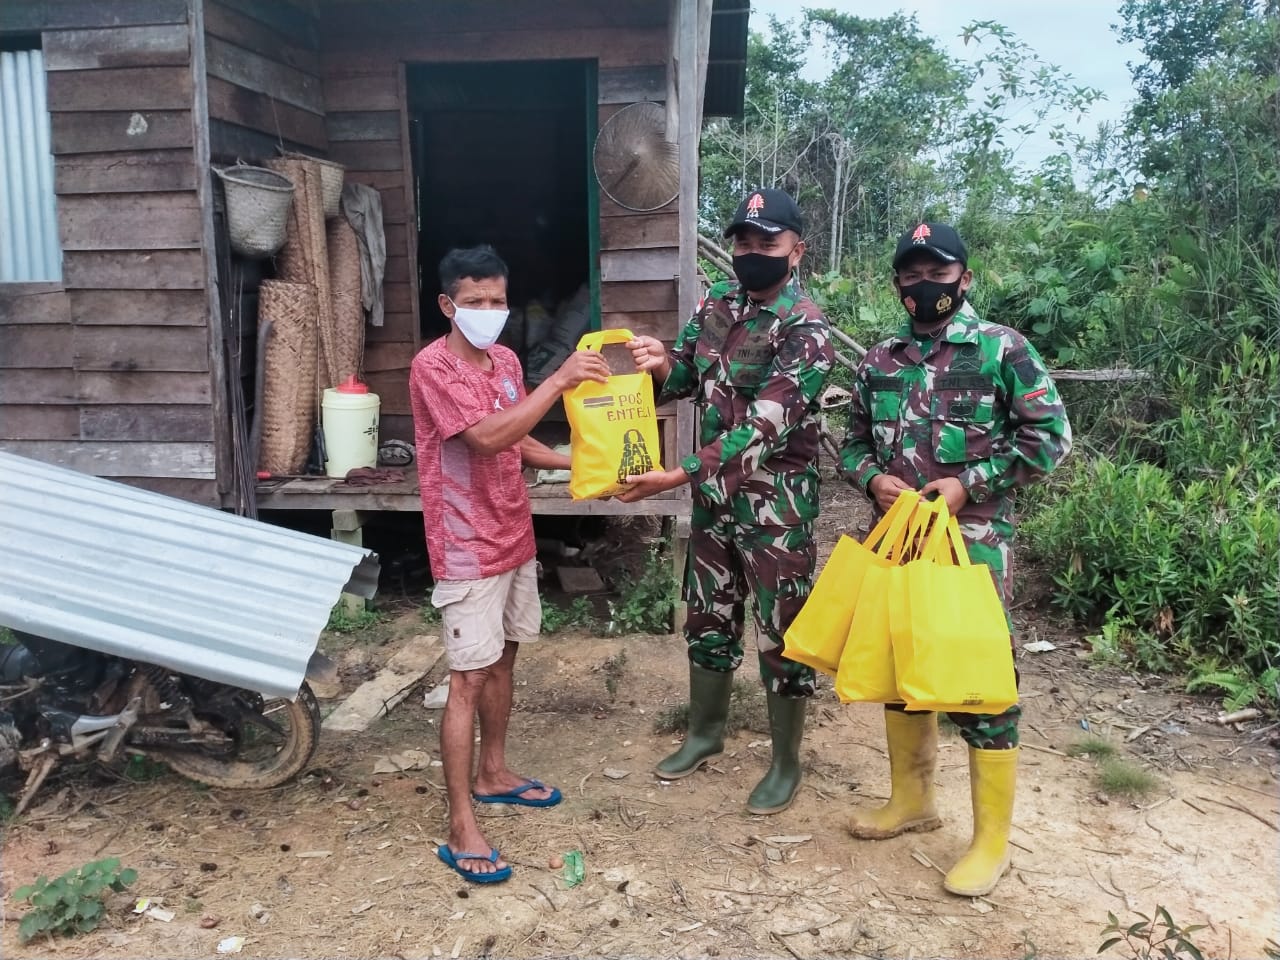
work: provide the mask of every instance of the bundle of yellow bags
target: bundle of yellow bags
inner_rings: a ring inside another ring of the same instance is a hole
[[[862,543],[842,535],[803,608],[785,634],[785,656],[835,676],[835,690],[842,701],[901,702],[909,709],[998,714],[1018,701],[1008,622],[987,565],[970,563],[957,522],[942,499],[922,500],[916,492],[905,491]]]

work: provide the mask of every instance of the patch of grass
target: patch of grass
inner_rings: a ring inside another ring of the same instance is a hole
[[[616,700],[619,684],[624,674],[627,661],[625,649],[606,659],[601,668],[605,678],[605,686],[611,702]]]
[[[438,627],[442,622],[442,617],[439,609],[432,604],[428,595],[427,601],[419,608],[419,616],[424,625],[430,627]]]
[[[1148,771],[1139,765],[1113,756],[1102,760],[1099,764],[1096,775],[1096,783],[1102,791],[1111,795],[1134,798],[1148,795],[1158,787],[1158,780]]]
[[[728,716],[726,724],[726,736],[745,730],[761,733],[769,733],[769,726],[767,700],[764,690],[760,683],[743,679],[735,681],[731,691]],[[659,735],[687,732],[689,720],[689,703],[686,701],[660,711],[655,719],[654,728]]]
[[[571,601],[566,608],[549,602],[543,606],[541,632],[545,634],[550,634],[571,626],[590,628],[595,625],[595,617],[590,601],[585,597],[580,596]]]
[[[332,609],[325,630],[334,634],[347,635],[357,633],[382,622],[382,616],[379,612],[368,607],[355,613],[350,612],[343,601],[339,601]]]
[[[1069,756],[1076,757],[1091,757],[1098,760],[1103,760],[1114,757],[1118,749],[1108,740],[1102,737],[1090,736],[1068,746],[1066,751]]]
[[[128,761],[123,772],[124,777],[132,782],[148,782],[160,779],[168,775],[169,771],[168,766],[149,757],[138,754],[130,754]]]

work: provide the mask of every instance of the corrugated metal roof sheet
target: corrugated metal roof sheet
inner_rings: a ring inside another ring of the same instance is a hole
[[[53,156],[51,150],[51,123],[47,106],[45,73],[41,49],[0,51],[0,282],[30,282],[55,281],[61,278],[61,252],[55,206]]]
[[[704,91],[704,116],[711,117],[718,116],[738,118],[743,117],[750,0],[714,0],[710,29],[706,85]]]
[[[342,591],[371,598],[377,587],[378,559],[370,551],[255,521],[77,472],[0,452],[0,625],[108,653],[145,661],[273,696],[295,696],[330,611]]]

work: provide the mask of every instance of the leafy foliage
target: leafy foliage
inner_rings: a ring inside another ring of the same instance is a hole
[[[595,624],[595,617],[589,600],[582,596],[574,598],[566,607],[550,603],[543,604],[541,633],[553,633],[570,626],[589,628]]]
[[[1137,914],[1138,920],[1123,926],[1114,913],[1108,913],[1108,924],[1102,932],[1106,938],[1099,948],[1100,954],[1121,946],[1135,960],[1203,960],[1203,955],[1192,939],[1193,934],[1205,928],[1205,924],[1191,924],[1180,926],[1174,922],[1166,908],[1158,905],[1155,919],[1141,913]]]
[[[619,599],[609,601],[610,616],[609,633],[668,633],[671,629],[677,593],[677,586],[670,562],[665,552],[655,546],[647,553],[644,567],[639,577],[626,577],[618,588]]]
[[[108,858],[82,865],[51,881],[42,875],[32,884],[23,886],[14,891],[13,900],[20,902],[25,901],[31,906],[19,923],[19,938],[24,944],[41,933],[51,935],[70,935],[90,932],[100,924],[105,912],[102,898],[109,891],[121,892],[135,881],[137,874],[132,868],[121,869],[119,858]]]

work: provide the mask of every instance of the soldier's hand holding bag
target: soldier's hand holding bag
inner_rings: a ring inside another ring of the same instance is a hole
[[[627,490],[626,478],[661,469],[658,458],[658,430],[652,378],[649,373],[610,375],[605,384],[586,381],[564,394],[564,403],[571,430],[571,476],[569,490],[574,501],[614,496]],[[577,346],[578,350],[600,350],[605,344],[622,344],[634,339],[634,334],[625,328],[590,332],[582,336]]]

